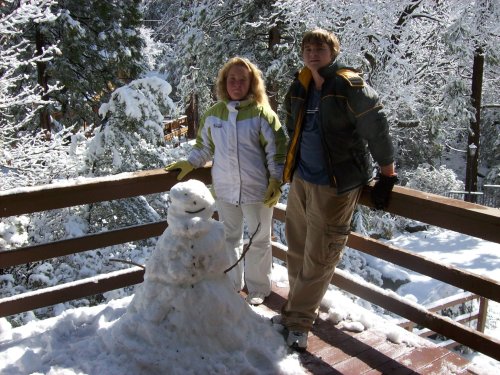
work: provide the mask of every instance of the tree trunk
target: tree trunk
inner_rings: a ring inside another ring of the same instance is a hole
[[[45,101],[48,100],[48,79],[46,71],[47,67],[45,62],[41,61],[36,62],[38,77],[38,83],[42,89],[43,94],[41,98]],[[40,125],[41,129],[45,132],[46,136],[50,139],[50,134],[51,126],[49,113],[47,107],[43,107],[40,112]],[[42,55],[43,53],[44,39],[43,35],[37,27],[35,39],[36,43],[36,55]]]
[[[198,109],[198,95],[194,93],[190,97],[188,105],[186,109],[186,113],[188,125],[188,134],[187,132],[188,139],[195,139],[197,134],[199,121]]]
[[[475,119],[471,122],[468,137],[468,143],[466,169],[465,188],[468,193],[477,192],[477,181],[478,159],[480,148],[480,134],[481,112],[482,83],[483,79],[484,57],[482,49],[480,47],[476,49],[474,57],[472,79],[472,89],[471,100],[472,104],[475,109]],[[476,197],[471,194],[468,194],[466,200],[470,202],[476,202]]]
[[[277,112],[279,104],[277,99],[278,89],[278,84],[272,79],[267,86],[267,93],[269,98],[269,102],[272,109]],[[272,51],[275,45],[279,44],[281,37],[281,32],[277,26],[273,26],[269,31],[268,40],[268,51]]]

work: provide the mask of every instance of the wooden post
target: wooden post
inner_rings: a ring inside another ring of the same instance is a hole
[[[468,137],[467,157],[466,166],[465,190],[470,194],[466,195],[466,200],[470,202],[476,202],[476,195],[469,193],[474,192],[477,192],[477,178],[478,160],[480,144],[481,103],[483,77],[484,59],[484,55],[482,50],[479,46],[475,52],[473,66],[471,102],[475,109],[475,119],[471,122]]]
[[[410,332],[413,332],[413,330],[415,326],[416,325],[412,322],[408,322],[410,323],[406,326],[406,330]]]
[[[486,321],[487,319],[488,301],[489,301],[487,298],[481,297],[479,299],[480,302],[479,311],[476,329],[481,332],[484,333]]]

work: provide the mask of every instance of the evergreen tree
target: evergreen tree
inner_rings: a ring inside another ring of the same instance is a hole
[[[30,131],[29,124],[34,122],[38,123],[38,115],[51,101],[45,94],[54,95],[61,88],[56,81],[45,91],[35,78],[37,65],[50,63],[59,52],[56,46],[48,46],[39,53],[34,52],[32,41],[26,37],[36,24],[38,28],[52,27],[58,16],[50,10],[56,4],[54,0],[36,0],[29,2],[6,1],[0,11],[0,51],[0,163],[2,174],[0,188],[4,189],[48,183],[54,179],[75,176],[74,162],[71,158],[72,149],[68,150],[68,140],[71,140],[71,135],[66,129],[54,134],[49,143],[46,134],[38,131]],[[78,137],[74,137],[72,147],[78,143]]]
[[[57,82],[51,87],[42,87],[36,77],[36,67],[45,64],[53,59],[58,52],[57,46],[49,45],[39,51],[35,51],[34,40],[29,39],[30,30],[37,28],[49,27],[54,24],[58,16],[50,10],[56,0],[35,0],[30,2],[3,1],[0,10],[0,129],[0,141],[4,150],[8,149],[13,142],[17,142],[16,135],[18,130],[23,128],[26,124],[33,120],[42,108],[50,102],[43,95],[57,90]]]
[[[163,167],[162,149],[165,145],[163,130],[164,117],[174,111],[175,107],[169,95],[172,89],[169,83],[158,77],[148,77],[135,80],[117,89],[113,92],[109,101],[100,107],[99,112],[104,121],[89,144],[88,158],[90,173],[94,176],[105,176],[125,172]]]
[[[58,42],[62,54],[47,67],[47,75],[52,79],[56,79],[64,85],[64,90],[54,98],[58,103],[54,108],[55,114],[64,125],[72,125],[75,121],[93,123],[97,120],[96,113],[101,100],[105,100],[114,89],[137,77],[144,70],[142,54],[144,43],[139,30],[142,18],[139,8],[140,0],[93,0],[81,2],[58,0],[59,19],[55,27],[44,30],[43,37],[50,43]]]
[[[150,77],[136,80],[114,91],[109,102],[102,105],[99,111],[104,120],[102,125],[96,129],[96,134],[89,143],[87,154],[87,164],[89,176],[106,176],[126,172],[159,168],[166,165],[166,155],[168,151],[165,145],[163,130],[164,117],[174,111],[174,105],[169,96],[171,92],[171,87],[169,83],[157,77]],[[90,210],[89,223],[92,231],[100,231],[104,228],[109,229],[158,220],[160,216],[144,197],[135,197],[129,199],[93,204]]]
[[[144,41],[140,31],[142,19],[139,0],[116,0],[112,1],[92,0],[81,2],[61,0],[47,1],[37,0],[30,2],[7,2],[10,6],[7,10],[3,9],[3,16],[7,21],[27,9],[35,16],[21,19],[18,23],[11,22],[11,27],[15,33],[1,39],[3,49],[17,50],[19,64],[15,73],[17,86],[10,89],[16,95],[26,91],[25,87],[37,87],[37,93],[43,106],[39,111],[40,116],[37,120],[29,116],[33,109],[27,107],[20,107],[12,121],[30,123],[30,129],[42,128],[48,131],[53,131],[54,120],[65,126],[91,124],[97,119],[96,113],[100,100],[106,97],[113,89],[138,76],[145,68],[142,53]]]

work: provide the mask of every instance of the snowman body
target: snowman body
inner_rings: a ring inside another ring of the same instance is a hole
[[[228,279],[224,272],[229,266],[229,260],[224,249],[224,229],[223,224],[213,219],[214,207],[214,201],[210,192],[203,183],[196,180],[192,180],[175,185],[170,192],[171,205],[168,210],[168,227],[159,238],[154,252],[147,262],[144,280],[131,303],[129,310],[135,313],[141,313],[149,320],[158,322],[164,319],[173,308],[172,302],[174,297],[179,294],[194,294],[195,285],[202,281],[222,279]]]

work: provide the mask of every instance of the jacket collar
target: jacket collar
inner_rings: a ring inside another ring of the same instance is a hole
[[[307,90],[309,86],[309,84],[312,78],[312,74],[311,70],[307,67],[303,67],[299,72],[297,76],[297,78],[301,85]]]
[[[241,101],[234,101],[230,100],[230,101],[225,100],[224,102],[226,103],[227,108],[231,111],[236,111],[249,106],[255,103],[255,98],[253,96]]]
[[[319,74],[326,79],[328,78],[335,77],[336,72],[340,69],[349,67],[340,63],[336,59],[328,65],[324,67],[319,70]],[[307,89],[312,78],[312,72],[308,67],[304,67],[298,72],[297,78],[303,87]],[[348,69],[357,70],[352,68]]]
[[[327,78],[333,77],[338,69],[341,67],[340,64],[338,64],[336,60],[324,67],[319,70],[319,73],[322,77]]]

